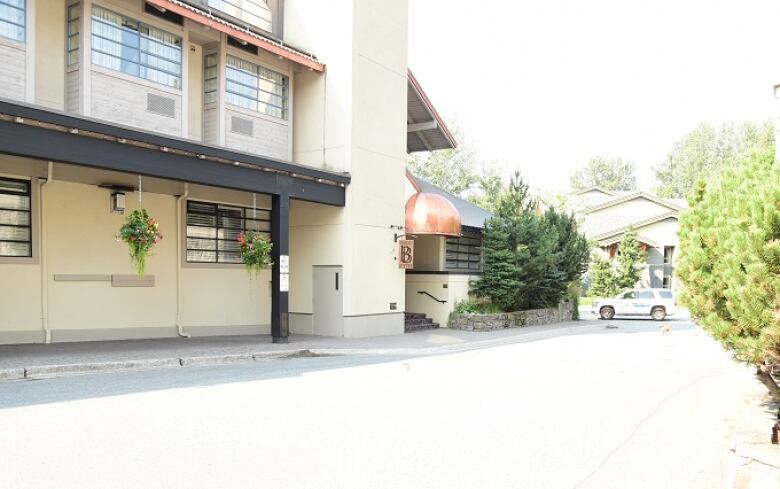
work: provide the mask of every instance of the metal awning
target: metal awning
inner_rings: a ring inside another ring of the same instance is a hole
[[[352,180],[348,174],[337,173],[200,143],[189,140],[148,132],[21,103],[0,99],[0,153],[192,183],[274,195],[284,195],[290,198],[338,206],[345,206],[345,188]]]
[[[407,153],[456,148],[457,142],[430,101],[412,72],[408,70],[407,123]]]
[[[222,32],[240,41],[245,42],[319,72],[324,71],[325,65],[317,60],[314,56],[292,48],[277,40],[261,35],[254,31],[228,21],[213,13],[207,8],[199,8],[189,3],[198,4],[194,2],[184,2],[177,0],[144,0],[148,3],[177,14],[183,17]]]

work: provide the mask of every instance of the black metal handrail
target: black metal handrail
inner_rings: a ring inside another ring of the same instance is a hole
[[[422,294],[426,295],[432,299],[440,303],[445,304],[448,302],[445,300],[441,300],[437,298],[428,292],[426,291],[417,291],[418,294]]]

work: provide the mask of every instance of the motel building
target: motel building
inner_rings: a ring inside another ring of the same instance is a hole
[[[442,324],[478,273],[481,229],[488,214],[407,173],[407,152],[443,149],[457,144],[407,66],[407,1],[367,0],[0,0],[0,247],[0,344],[253,334],[284,342],[298,334],[356,337],[404,333],[405,328]],[[134,273],[125,244],[115,239],[129,212],[142,207],[159,222],[164,238],[154,249],[142,278]],[[266,231],[273,245],[273,267],[251,276],[241,263],[236,238],[244,230]]]

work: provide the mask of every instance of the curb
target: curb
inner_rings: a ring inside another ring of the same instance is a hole
[[[457,344],[418,348],[307,348],[218,355],[210,355],[100,362],[73,364],[61,364],[0,369],[0,381],[40,379],[86,374],[128,371],[175,367],[190,367],[234,364],[276,359],[336,356],[369,355],[423,356],[442,354],[458,353],[496,346],[505,346],[553,337],[548,331],[539,331],[515,337],[487,339],[464,344]],[[579,328],[583,326],[569,326],[561,329]]]
[[[8,368],[6,369],[0,369],[0,381],[5,380],[17,380],[25,378],[25,368]]]
[[[23,378],[32,379],[48,378],[71,374],[101,373],[108,372],[147,369],[169,367],[177,367],[181,365],[179,359],[156,359],[109,362],[36,366],[22,369],[25,372]]]
[[[101,362],[74,364],[62,364],[35,366],[24,368],[14,368],[0,369],[0,381],[9,380],[41,379],[83,374],[127,371],[151,369],[174,367],[186,367],[235,364],[271,359],[312,357],[317,356],[334,356],[339,354],[332,351],[315,352],[308,349],[296,349],[254,353],[198,356],[175,358],[134,360],[110,362]]]

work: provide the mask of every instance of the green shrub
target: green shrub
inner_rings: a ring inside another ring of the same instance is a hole
[[[759,365],[759,377],[767,378],[769,368],[780,366],[780,166],[776,163],[772,151],[753,155],[734,168],[726,168],[717,179],[711,180],[709,184],[699,183],[690,199],[690,208],[680,217],[680,257],[677,272],[685,287],[681,299],[701,325],[733,352],[738,359]]]
[[[500,307],[488,302],[470,299],[465,299],[457,302],[453,312],[457,314],[469,314],[492,313],[502,312]]]

